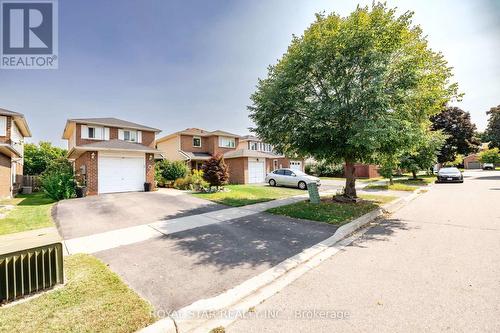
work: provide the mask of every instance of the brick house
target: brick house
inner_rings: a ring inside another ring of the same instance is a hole
[[[157,140],[156,147],[168,160],[177,161],[185,161],[193,169],[199,169],[205,161],[217,154],[223,154],[225,161],[229,168],[230,177],[229,182],[235,184],[259,183],[263,182],[266,174],[278,168],[289,168],[303,170],[304,165],[303,160],[299,159],[292,160],[274,152],[271,145],[265,143],[253,136],[243,136],[219,130],[211,131],[195,128],[188,129],[170,134]]]
[[[77,178],[86,184],[88,194],[93,195],[105,193],[140,191],[144,190],[144,183],[151,183],[154,188],[155,157],[159,156],[159,152],[155,147],[155,137],[160,130],[150,127],[114,118],[89,118],[85,119],[68,119],[63,134],[63,139],[68,140],[68,158],[73,164]]]
[[[31,133],[25,118],[22,114],[4,109],[0,109],[0,198],[11,197],[17,194],[22,185],[24,160],[24,141],[25,137],[31,137]]]

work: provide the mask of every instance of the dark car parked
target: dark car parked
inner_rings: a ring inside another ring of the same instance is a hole
[[[454,182],[463,183],[463,175],[460,170],[459,170],[455,167],[446,167],[440,169],[437,174],[437,182],[439,183],[450,182]]]

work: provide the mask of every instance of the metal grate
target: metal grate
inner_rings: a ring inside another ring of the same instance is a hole
[[[61,242],[34,248],[0,255],[0,303],[6,303],[31,294],[51,288],[56,285],[63,283],[64,279],[63,272],[63,255]]]

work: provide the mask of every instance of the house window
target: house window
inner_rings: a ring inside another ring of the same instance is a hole
[[[95,137],[96,139],[96,129],[93,127],[88,127],[88,138],[94,139]]]
[[[123,132],[124,140],[127,141],[133,142],[137,142],[137,131],[125,130]]]
[[[263,146],[263,151],[266,152],[271,152],[272,150],[272,148],[270,144],[268,144],[264,143]]]
[[[256,142],[249,142],[249,150],[252,150],[257,151],[258,149],[258,143]]]
[[[193,147],[201,147],[201,137],[197,136],[194,136],[193,139]]]
[[[219,137],[219,147],[228,148],[235,148],[235,138],[227,137]]]
[[[0,116],[0,136],[6,136],[7,126],[7,117],[5,116]]]

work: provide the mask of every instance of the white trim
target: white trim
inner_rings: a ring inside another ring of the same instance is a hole
[[[142,143],[142,131],[139,131],[138,129],[137,134],[137,143]]]
[[[0,136],[7,136],[7,117],[5,116],[0,116]]]
[[[222,148],[236,148],[236,138],[232,137],[224,136],[220,136],[218,137],[219,147]],[[232,141],[232,145],[230,144],[227,146],[223,145],[223,141],[226,140],[227,140],[228,143],[231,143]]]
[[[110,129],[107,127],[105,127],[104,130],[104,140],[110,140]]]

